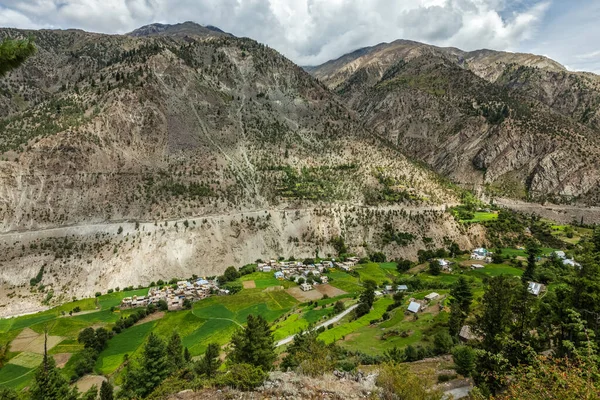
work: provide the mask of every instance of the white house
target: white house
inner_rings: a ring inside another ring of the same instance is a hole
[[[323,284],[327,284],[328,282],[328,277],[324,275],[319,279],[321,279],[321,283]]]
[[[272,271],[272,267],[267,265],[266,265],[262,267],[262,272],[270,272]]]
[[[529,293],[530,293],[538,297],[543,287],[543,285],[539,283],[533,282],[529,282],[528,289]]]
[[[309,291],[313,289],[313,286],[307,283],[304,283],[300,285],[301,290],[304,291]]]
[[[425,296],[425,298],[427,301],[431,301],[439,297],[439,294],[435,292],[433,292]]]
[[[575,267],[580,267],[582,266],[578,263],[574,261],[576,260],[570,259],[564,259],[563,261],[563,265]]]
[[[559,258],[564,260],[565,258],[566,260],[566,255],[564,251],[555,251],[551,254]]]
[[[485,260],[490,254],[487,249],[483,248],[477,248],[473,250],[471,255],[471,259],[478,260]]]
[[[278,271],[274,273],[274,277],[277,279],[284,279],[284,273],[280,271]]]
[[[419,303],[415,302],[411,302],[409,305],[407,310],[410,312],[414,313],[418,313],[420,309],[421,305]]]
[[[483,265],[479,264],[472,264],[471,267],[472,270],[481,269],[486,268]]]
[[[398,285],[397,287],[397,291],[402,292],[402,291],[406,291],[408,290],[408,286],[406,285]]]

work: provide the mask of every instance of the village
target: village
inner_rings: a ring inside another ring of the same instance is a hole
[[[180,310],[185,308],[187,302],[191,303],[200,300],[207,298],[214,294],[221,295],[225,295],[229,294],[229,290],[220,288],[219,283],[217,279],[208,280],[203,278],[198,278],[194,283],[186,280],[179,281],[173,285],[168,285],[161,287],[156,286],[149,288],[148,296],[135,296],[122,298],[121,307],[122,309],[142,307],[147,307],[150,303],[158,307],[163,300],[165,302],[169,311]]]
[[[161,287],[156,286],[149,288],[147,296],[139,296],[125,297],[120,304],[122,309],[141,307],[145,307],[151,304],[158,306],[163,300],[170,311],[185,309],[187,304],[207,298],[212,295],[229,295],[229,290],[220,287],[218,279],[214,278],[210,280],[199,278],[194,281],[182,280],[174,284]],[[302,291],[307,292],[313,290],[315,285],[328,284],[328,278],[326,274],[330,269],[335,268],[348,273],[356,267],[360,259],[356,257],[350,257],[342,261],[323,261],[316,263],[305,263],[301,261],[281,261],[273,260],[257,263],[257,272],[272,273],[277,280],[287,280],[297,283]],[[471,251],[470,260],[480,262],[469,265],[472,270],[480,270],[485,268],[484,264],[493,262],[493,253],[485,248],[477,248]],[[410,299],[407,312],[416,314],[439,295],[433,292],[421,300]],[[396,292],[406,292],[409,288],[405,285],[386,285],[374,293],[377,297]],[[575,267],[581,266],[572,259],[568,258],[564,251],[554,251],[551,255],[561,260],[564,265]],[[538,297],[545,288],[543,284],[535,282],[529,282],[528,292]],[[441,258],[432,260],[438,263],[442,271],[451,273],[453,262]]]

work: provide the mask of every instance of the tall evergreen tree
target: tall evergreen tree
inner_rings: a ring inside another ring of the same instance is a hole
[[[267,321],[261,316],[248,315],[247,320],[247,326],[236,331],[233,336],[231,342],[233,346],[233,350],[229,355],[230,360],[235,363],[246,363],[261,368],[265,371],[272,369],[273,363],[276,357],[273,335]]]
[[[206,377],[211,378],[215,376],[221,364],[219,357],[220,349],[219,345],[215,343],[212,343],[208,345],[204,355],[198,362],[195,369],[198,374],[208,376]]]
[[[464,276],[460,276],[459,278],[453,286],[450,292],[450,294],[459,305],[461,310],[466,314],[468,314],[470,310],[470,306],[473,299],[473,295],[467,280]]]
[[[113,388],[111,384],[107,381],[103,381],[100,390],[100,400],[114,400]]]
[[[44,332],[44,353],[42,362],[36,371],[30,391],[30,400],[73,400],[77,399],[77,392],[75,388],[71,389],[68,383],[57,368],[53,357],[49,357],[47,353],[47,331]]]
[[[513,315],[512,310],[514,299],[514,283],[512,277],[502,275],[491,278],[488,282],[482,301],[483,311],[477,319],[476,328],[483,337],[483,346],[485,350],[494,353],[499,351],[501,347],[502,336],[508,333],[511,326]]]
[[[166,350],[167,352],[167,356],[171,371],[176,371],[184,367],[183,348],[181,338],[178,333],[174,331],[171,336],[168,343]]]
[[[123,386],[124,393],[132,397],[145,397],[153,391],[169,374],[169,363],[167,358],[166,345],[157,335],[151,332],[147,340],[138,366],[129,365],[126,370],[125,375],[125,382]]]
[[[534,243],[530,243],[527,248],[526,253],[527,251],[527,264],[526,269],[522,276],[522,281],[526,283],[530,282],[535,280],[535,275],[537,258],[541,252],[539,247]]]

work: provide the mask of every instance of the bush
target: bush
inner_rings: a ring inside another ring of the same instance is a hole
[[[250,364],[241,363],[232,365],[229,371],[225,374],[217,378],[216,384],[222,386],[226,386],[246,391],[251,390],[261,385],[267,377],[269,375],[263,371],[261,367],[256,367]]]
[[[440,383],[446,382],[456,379],[457,375],[455,374],[440,374],[437,379],[439,384]]]
[[[466,377],[470,376],[474,372],[475,366],[476,354],[475,350],[468,346],[461,345],[454,348],[452,352],[453,360],[456,366],[457,373]]]

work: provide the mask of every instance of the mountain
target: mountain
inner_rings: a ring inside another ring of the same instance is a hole
[[[541,56],[485,50],[467,52],[452,48],[442,48],[404,40],[399,40],[359,50],[319,66],[307,69],[310,73],[336,92],[349,107],[356,111],[365,128],[373,131],[412,158],[424,161],[451,180],[476,189],[483,188],[491,194],[542,201],[597,203],[600,198],[600,174],[598,169],[600,122],[600,77],[589,73],[570,72],[557,62]]]
[[[51,301],[90,294],[111,287],[144,284],[163,278],[218,275],[227,267],[279,255],[305,257],[336,252],[330,240],[341,235],[352,251],[360,254],[383,249],[390,255],[414,256],[424,242],[440,246],[452,239],[465,248],[483,241],[480,228],[461,228],[443,209],[458,200],[455,188],[434,172],[407,159],[395,147],[370,132],[339,98],[298,66],[262,44],[189,23],[170,26],[153,24],[126,35],[107,35],[78,31],[0,29],[0,37],[35,37],[38,53],[23,66],[0,80],[0,222],[0,282],[2,286],[0,304],[10,304],[1,314],[35,310],[53,289],[58,294]],[[29,280],[42,273],[42,292],[29,287]]]
[[[167,36],[177,36],[175,35],[184,36],[218,36],[220,35],[231,36],[231,35],[214,26],[203,26],[188,20],[187,22],[176,24],[165,24],[155,23],[141,27],[127,34],[127,35],[135,37],[160,36],[158,35]]]

